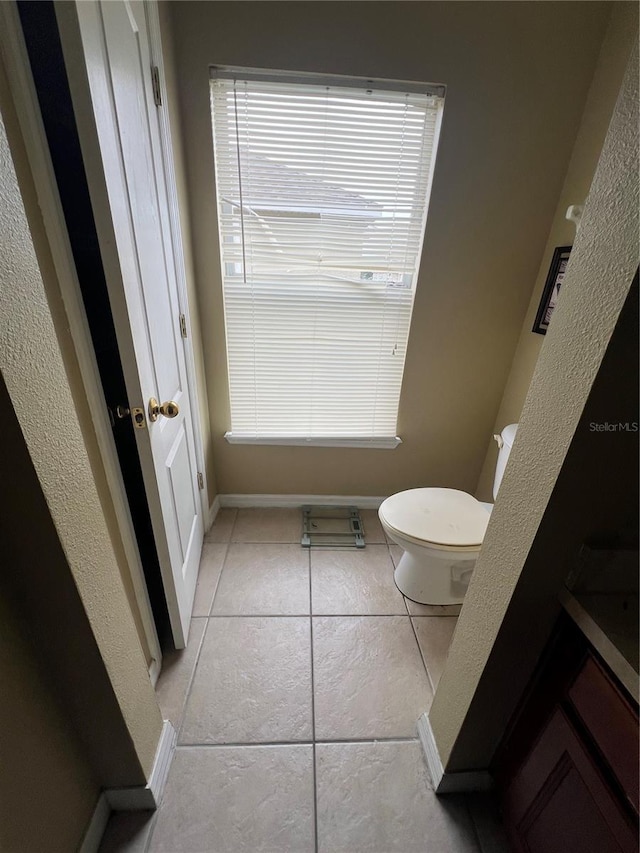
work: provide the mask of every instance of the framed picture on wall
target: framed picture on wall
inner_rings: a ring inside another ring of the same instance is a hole
[[[555,248],[548,275],[545,284],[532,331],[539,334],[546,334],[558,297],[563,280],[572,246],[563,246]]]

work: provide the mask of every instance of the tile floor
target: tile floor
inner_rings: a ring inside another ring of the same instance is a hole
[[[402,550],[387,543],[375,511],[362,511],[367,546],[365,550],[303,550],[299,544],[301,518],[298,509],[222,509],[206,538],[187,650],[166,655],[157,688],[161,710],[178,730],[178,743],[161,807],[155,815],[114,815],[103,840],[100,853],[193,853],[197,851],[295,853],[392,853],[495,853],[506,850],[489,801],[480,797],[436,797],[430,786],[416,734],[416,720],[429,706],[444,665],[459,611],[457,607],[427,607],[405,601],[393,583],[393,568]]]

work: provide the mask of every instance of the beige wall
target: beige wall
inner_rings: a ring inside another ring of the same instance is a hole
[[[607,3],[417,3],[409,2],[205,3],[184,1],[171,3],[197,280],[218,489],[223,493],[385,494],[426,483],[474,490],[570,156],[609,14]],[[229,416],[208,93],[208,65],[215,63],[447,83],[448,91],[399,414],[399,433],[404,443],[395,451],[231,446],[223,440]]]
[[[3,687],[0,705],[0,849],[5,853],[20,853],[45,850],[62,853],[77,850],[99,795],[99,787],[83,755],[75,734],[46,686],[43,674],[30,647],[24,626],[16,615],[13,603],[6,598],[4,588],[0,593],[0,683]]]
[[[98,781],[105,786],[144,784],[152,767],[162,722],[118,561],[118,550],[114,545],[101,500],[96,472],[101,468],[89,411],[73,354],[73,344],[52,265],[38,266],[25,206],[34,225],[34,239],[43,241],[40,214],[28,173],[20,130],[16,121],[5,80],[0,67],[0,191],[3,202],[0,208],[0,366],[38,487],[29,491],[21,475],[25,465],[6,483],[19,483],[23,490],[12,496],[11,506],[23,506],[22,525],[11,524],[12,552],[29,567],[29,572],[16,572],[15,578],[38,635],[38,647],[50,655],[46,662],[60,674],[60,687],[93,764]],[[18,464],[17,456],[4,446],[5,466]],[[20,191],[12,154],[16,159],[25,191],[24,200]]]
[[[635,408],[637,388],[629,387],[628,378],[616,379],[631,359],[637,367],[637,292],[627,301],[631,283],[639,264],[638,94],[638,46],[628,67],[589,194],[556,311],[532,379],[514,446],[429,716],[443,764],[449,772],[487,767],[546,641],[558,611],[557,594],[584,537],[625,535],[636,519],[626,496],[635,492],[634,435],[591,433],[590,421],[633,420],[628,408]]]
[[[200,423],[204,454],[209,505],[214,501],[217,491],[213,459],[213,447],[208,396],[203,355],[202,326],[199,296],[195,285],[194,266],[192,248],[192,234],[186,177],[186,166],[179,115],[175,53],[169,2],[159,2],[158,7],[161,30],[166,100],[172,136],[176,185],[183,243],[190,318],[200,414]]]
[[[573,245],[576,232],[575,225],[564,218],[569,204],[582,204],[587,196],[622,80],[638,25],[638,7],[636,3],[619,2],[612,5],[612,14],[588,96],[575,144],[544,251],[512,364],[494,426],[493,432],[498,433],[508,424],[518,421],[544,339],[541,335],[531,332],[555,246]],[[476,492],[480,500],[492,500],[492,486],[497,453],[496,443],[489,439],[488,449]]]
[[[142,782],[143,776],[122,713],[57,532],[4,381],[0,381],[0,403],[3,413],[3,448],[1,470],[4,483],[20,483],[20,489],[5,489],[0,494],[0,538],[2,542],[3,590],[12,596],[28,631],[41,667],[49,676],[52,691],[70,719],[97,780],[103,785],[122,785],[132,778]]]

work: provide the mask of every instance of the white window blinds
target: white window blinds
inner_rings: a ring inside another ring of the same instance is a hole
[[[230,441],[266,443],[359,444],[394,447],[400,390],[443,101],[438,94],[298,81],[258,79],[213,71],[211,92],[231,411]]]

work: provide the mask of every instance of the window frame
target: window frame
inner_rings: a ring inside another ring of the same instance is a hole
[[[447,85],[409,81],[366,78],[264,69],[211,65],[210,70],[210,80],[254,81],[343,87],[348,88],[375,89],[431,96],[441,101],[438,111],[426,205],[427,215],[429,204],[434,170],[438,149]],[[403,440],[398,436],[366,436],[330,435],[303,436],[251,435],[231,430],[224,432],[224,437],[229,444],[240,445],[331,447],[383,449],[395,449]],[[418,257],[418,266],[421,260],[424,236],[423,230]],[[216,211],[219,219],[218,187],[216,178]],[[228,368],[227,386],[231,396],[230,372]],[[221,273],[224,287],[224,263],[221,256]],[[400,393],[396,417],[399,416]],[[220,243],[222,252],[222,233],[220,229]],[[228,345],[225,340],[225,345],[228,361]],[[407,343],[410,336],[410,329],[407,335]],[[225,337],[227,332],[225,315]],[[404,378],[403,366],[401,385]]]

